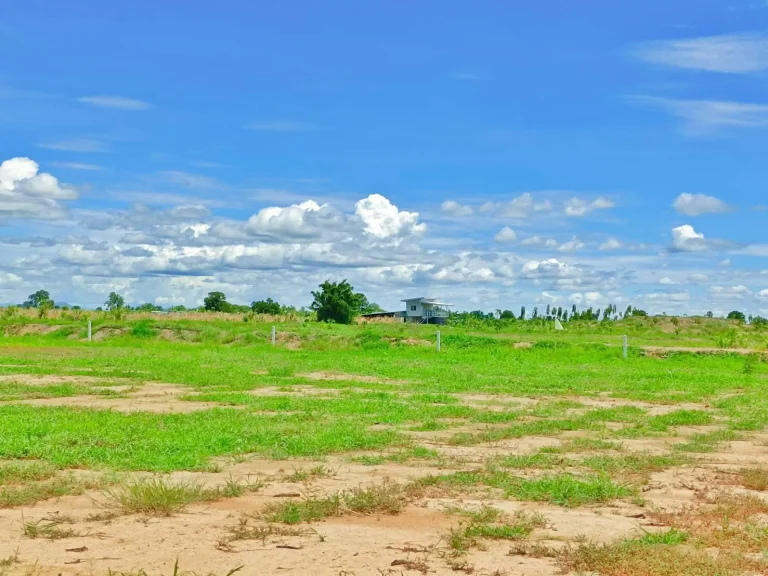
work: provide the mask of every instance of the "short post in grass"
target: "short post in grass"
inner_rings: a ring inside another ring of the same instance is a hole
[[[89,318],[87,325],[87,336],[88,342],[92,342],[92,322]]]
[[[441,350],[441,335],[440,331],[437,331],[436,336],[436,347],[438,352],[442,351]]]
[[[628,339],[627,335],[623,335],[623,358],[627,359],[628,355]]]
[[[271,342],[274,347],[276,344],[276,328],[274,325],[271,329]]]

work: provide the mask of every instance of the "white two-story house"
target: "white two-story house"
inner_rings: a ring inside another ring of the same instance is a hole
[[[405,302],[405,311],[404,318],[406,322],[416,323],[443,324],[450,315],[450,309],[453,305],[430,298],[419,297],[402,300]]]

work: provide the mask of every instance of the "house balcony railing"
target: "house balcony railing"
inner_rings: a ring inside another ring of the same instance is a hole
[[[448,310],[436,309],[431,310],[424,310],[422,314],[422,318],[447,318],[450,316],[450,312]]]

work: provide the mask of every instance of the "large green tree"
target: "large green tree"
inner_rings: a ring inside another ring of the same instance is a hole
[[[741,322],[745,322],[746,320],[745,314],[743,312],[735,310],[728,313],[727,318],[733,320],[737,320]]]
[[[38,308],[45,307],[52,308],[54,304],[49,292],[45,290],[39,290],[29,296],[26,302],[22,305],[27,308]]]
[[[310,308],[317,313],[317,321],[332,322],[346,324],[352,323],[355,317],[360,314],[361,304],[360,295],[354,292],[354,288],[345,280],[341,282],[335,282],[327,281],[320,285],[318,291],[313,291],[312,295],[314,299]]]
[[[204,307],[206,311],[222,312],[228,310],[228,305],[225,294],[219,291],[215,291],[209,293],[204,299]]]
[[[255,313],[260,314],[264,314],[277,315],[281,313],[282,308],[280,304],[270,298],[265,299],[267,300],[254,301],[251,305],[251,310]]]
[[[107,299],[104,304],[105,309],[110,312],[118,312],[125,307],[125,301],[123,297],[117,293],[113,291],[109,295]]]

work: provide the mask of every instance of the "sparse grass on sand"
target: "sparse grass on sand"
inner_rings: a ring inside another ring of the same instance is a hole
[[[300,523],[317,521],[327,517],[337,517],[352,513],[365,514],[398,514],[408,502],[408,496],[403,486],[386,480],[383,484],[364,487],[354,488],[323,497],[318,497],[310,495],[301,500],[292,500],[268,505],[264,510],[262,516],[267,522],[277,522],[291,525]]]
[[[262,484],[242,484],[229,478],[223,486],[209,487],[197,480],[172,481],[161,477],[152,477],[132,481],[107,488],[103,492],[108,501],[107,505],[115,507],[125,514],[142,514],[150,516],[168,516],[185,510],[191,504],[216,501],[223,498],[238,497],[246,490],[254,491],[260,488]]]

